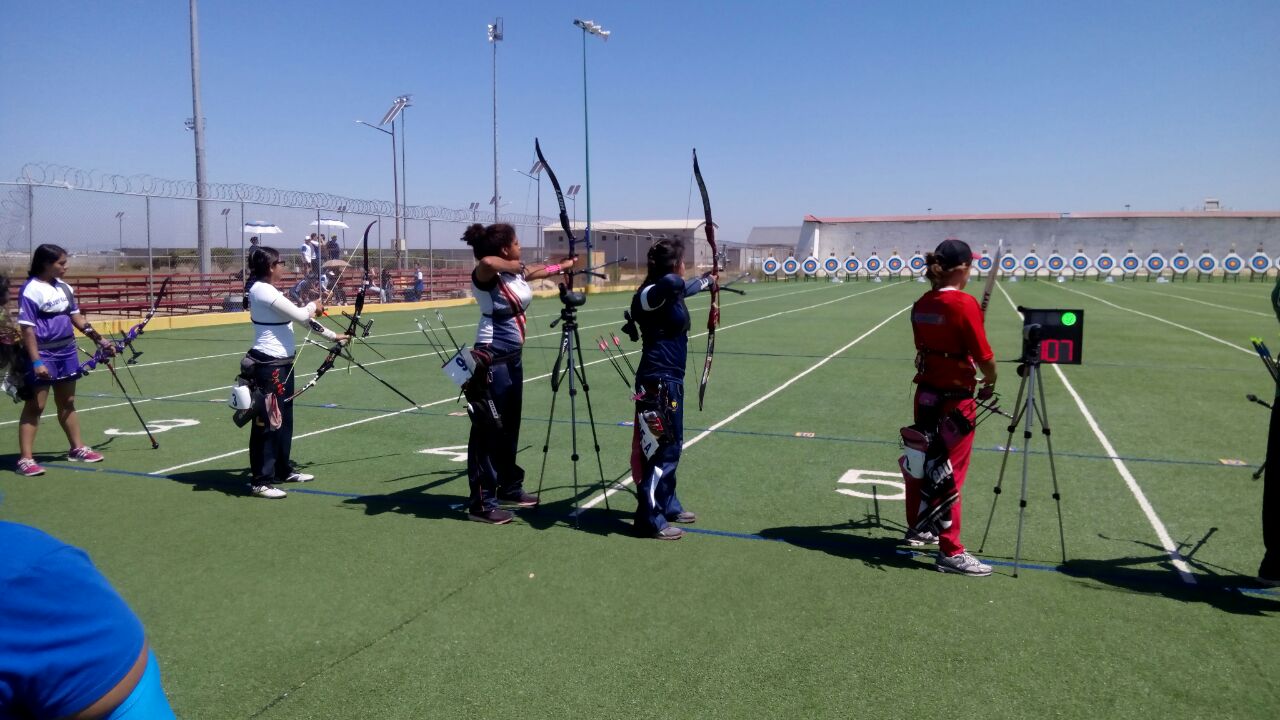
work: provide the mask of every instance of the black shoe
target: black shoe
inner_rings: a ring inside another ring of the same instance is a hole
[[[509,523],[513,519],[514,515],[512,512],[498,508],[478,512],[469,512],[469,519],[474,521],[497,525]]]
[[[696,523],[697,517],[696,513],[689,511],[682,511],[674,516],[667,517],[667,521],[672,522],[686,524]]]
[[[515,492],[499,494],[498,498],[501,503],[513,505],[526,508],[539,506],[540,498],[536,495],[521,491]]]

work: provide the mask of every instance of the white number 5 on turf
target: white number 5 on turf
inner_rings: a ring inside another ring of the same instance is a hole
[[[868,470],[850,469],[839,478],[838,484],[855,485],[883,485],[894,489],[893,494],[881,494],[878,490],[874,492],[848,488],[837,488],[835,492],[854,497],[892,501],[905,499],[905,491],[904,484],[901,479],[901,473]]]
[[[169,419],[165,420],[151,420],[146,423],[146,427],[150,430],[153,435],[177,428],[194,426],[200,424],[199,421],[192,419]],[[143,430],[131,431],[127,431],[114,428],[109,428],[103,431],[105,435],[131,436],[145,435],[146,434]]]

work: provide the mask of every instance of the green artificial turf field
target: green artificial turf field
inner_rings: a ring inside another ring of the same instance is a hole
[[[101,465],[71,465],[60,455],[66,442],[51,417],[42,424],[38,444],[45,477],[0,476],[0,518],[35,525],[87,550],[146,623],[174,709],[183,718],[647,717],[918,718],[1270,717],[1280,704],[1275,668],[1280,595],[1251,581],[1261,555],[1260,483],[1250,476],[1264,456],[1267,414],[1243,396],[1274,394],[1248,337],[1277,337],[1266,283],[1001,282],[987,315],[988,333],[1000,359],[1018,356],[1021,324],[1014,305],[1085,310],[1084,365],[1042,371],[1060,490],[1065,563],[1043,435],[1032,438],[1021,572],[1012,578],[1022,454],[1014,452],[982,557],[998,565],[986,579],[939,574],[930,556],[900,547],[903,513],[896,472],[898,428],[909,421],[913,349],[906,309],[925,287],[914,282],[752,283],[744,297],[726,295],[705,412],[695,410],[707,296],[691,300],[690,385],[679,496],[700,518],[680,543],[640,540],[629,535],[630,488],[603,500],[583,395],[577,396],[578,494],[574,496],[569,397],[562,388],[551,430],[542,508],[499,528],[466,521],[465,447],[469,423],[410,312],[379,314],[370,342],[386,359],[357,344],[355,357],[421,404],[417,410],[357,369],[336,368],[298,401],[293,458],[318,478],[276,502],[246,495],[247,431],[235,428],[224,400],[251,333],[247,326],[145,333],[134,374],[146,398],[137,409],[161,431],[153,451],[105,370],[80,381],[78,403],[86,439],[107,455]],[[579,315],[604,479],[626,476],[631,434],[629,392],[594,342],[620,326],[625,294],[594,295]],[[558,301],[540,298],[530,312],[521,460],[536,491],[551,397],[546,375],[556,354]],[[990,512],[1008,422],[997,417],[979,428],[964,501],[964,541],[976,553]],[[472,305],[443,311],[458,340],[471,340],[477,310]],[[1018,384],[1012,364],[1002,364],[999,389],[1009,410]],[[324,352],[310,346],[299,359],[299,383],[309,380]],[[573,506],[588,506],[574,527]]]

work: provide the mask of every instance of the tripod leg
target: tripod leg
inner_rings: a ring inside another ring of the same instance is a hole
[[[589,385],[586,377],[585,364],[582,352],[582,347],[576,323],[573,328],[576,348],[577,369],[583,392],[588,413],[589,422],[591,429],[594,449],[598,465],[601,490],[603,494],[606,510],[611,511],[608,498],[609,487],[605,481],[604,476],[597,431],[594,419],[594,414],[590,396]]]
[[[562,342],[560,351],[554,363],[554,373],[551,377],[552,399],[547,422],[547,429],[542,450],[543,454],[537,492],[541,497],[549,449],[549,443],[555,416],[555,409],[560,381],[558,377],[565,349],[564,343]]]
[[[1047,408],[1045,400],[1042,375],[1037,374],[1037,382],[1040,401],[1036,408],[1039,421],[1046,441],[1053,492],[1052,496],[1056,504],[1059,523],[1060,537],[1060,546],[1063,564],[1067,562],[1067,557],[1065,549],[1065,535],[1061,504],[1061,496],[1056,474],[1056,467],[1052,448],[1051,431],[1047,418]]]
[[[1008,436],[1006,441],[999,472],[997,482],[993,489],[994,497],[985,530],[978,550],[979,554],[983,551],[992,523],[998,500],[1002,492],[1002,485],[1012,444],[1013,436],[1020,418],[1025,409],[1022,405],[1022,400],[1026,385],[1026,378],[1022,377],[1014,405],[1016,409],[1008,427]]]
[[[1035,408],[1035,388],[1038,381],[1038,369],[1037,364],[1033,363],[1027,366],[1026,379],[1027,389],[1025,397],[1025,407],[1022,415],[1024,424],[1023,437],[1024,441],[1022,467],[1021,488],[1013,570],[1013,577],[1017,578],[1020,562],[1022,538],[1027,500],[1027,487],[1030,440],[1032,436],[1031,426],[1037,412]]]
[[[568,378],[571,428],[571,452],[572,476],[574,492],[574,525],[578,528],[581,511],[578,477],[578,464],[579,458],[577,438],[576,405],[577,388],[575,384],[576,374],[574,367],[574,343],[576,332],[576,322],[566,321],[564,328],[564,339],[562,343],[562,347],[567,355],[565,371]]]

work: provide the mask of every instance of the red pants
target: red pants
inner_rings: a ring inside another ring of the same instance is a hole
[[[943,417],[957,407],[972,422],[975,417],[976,404],[972,398],[952,398],[937,400],[937,406],[922,406],[922,395],[936,399],[938,395],[917,388],[914,411],[916,421],[920,421],[924,416]],[[960,492],[965,481],[975,434],[971,432],[952,443],[948,447],[956,491]],[[940,531],[939,548],[942,554],[948,557],[964,552],[965,548],[960,542],[961,514],[961,501],[957,500],[950,510],[950,526]],[[921,497],[921,480],[910,477],[904,472],[906,516],[908,528],[917,522]]]

